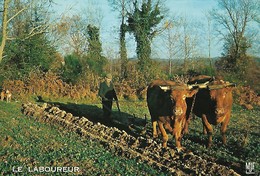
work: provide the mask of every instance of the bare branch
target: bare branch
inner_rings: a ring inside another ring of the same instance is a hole
[[[11,41],[12,40],[16,40],[18,38],[12,37],[7,37],[7,39],[5,39]]]
[[[15,14],[7,20],[7,24],[8,23],[16,17],[30,6],[31,5],[29,5],[25,7],[20,10]]]
[[[46,25],[41,25],[39,26],[38,26],[32,29],[24,39],[25,40],[30,38],[36,35],[46,33],[46,29],[49,27]],[[39,31],[35,31],[38,29],[41,29]]]

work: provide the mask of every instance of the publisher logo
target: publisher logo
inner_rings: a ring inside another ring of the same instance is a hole
[[[246,162],[246,174],[255,174],[255,162]]]

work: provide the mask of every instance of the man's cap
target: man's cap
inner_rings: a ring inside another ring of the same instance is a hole
[[[108,73],[107,75],[106,73],[106,78],[111,79],[112,79],[112,74]]]

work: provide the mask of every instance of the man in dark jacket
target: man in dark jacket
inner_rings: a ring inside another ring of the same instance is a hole
[[[112,104],[114,98],[116,101],[116,103],[118,103],[118,99],[115,91],[114,86],[112,82],[112,76],[111,74],[107,74],[105,78],[105,81],[101,83],[100,84],[98,95],[102,98],[103,118],[111,120]]]

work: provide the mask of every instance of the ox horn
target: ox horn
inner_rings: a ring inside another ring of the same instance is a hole
[[[165,86],[161,85],[162,86],[159,86],[162,90],[166,92],[168,90],[184,90],[189,89],[189,86],[185,85],[175,85],[167,86],[169,85]]]
[[[199,88],[207,88],[209,81],[206,82],[202,84],[199,84]]]
[[[209,81],[207,81],[207,82],[199,84],[194,84],[188,85],[189,90],[190,89],[195,88],[199,88],[204,89],[202,88],[207,88]]]
[[[196,88],[198,86],[195,84],[191,84],[193,85],[187,85],[189,90]]]
[[[189,85],[188,83],[187,88],[188,86],[188,90],[200,88],[198,84],[193,84]]]
[[[166,91],[171,89],[171,87],[169,86],[159,86],[162,90],[166,92]]]

